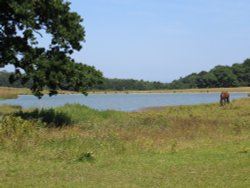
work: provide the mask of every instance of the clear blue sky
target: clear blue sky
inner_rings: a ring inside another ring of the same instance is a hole
[[[85,28],[86,32],[86,41],[83,45],[83,49],[73,55],[76,61],[84,63],[93,66],[102,71],[105,77],[112,78],[129,78],[153,81],[170,82],[175,79],[185,76],[194,72],[207,71],[217,65],[230,65],[243,62],[246,58],[250,58],[250,0],[67,0],[71,2],[71,10],[76,12],[82,16],[84,20],[82,24]],[[44,37],[40,42],[41,45],[47,45],[51,38]],[[12,68],[8,66],[7,70]]]
[[[193,72],[198,72],[203,70],[207,71],[217,65],[231,65],[234,63],[240,63],[250,56],[250,24],[249,20],[250,16],[250,0],[82,0],[70,0],[72,10],[75,11],[84,18],[83,24],[86,31],[86,40],[80,53],[74,54],[75,60],[94,66],[103,72],[105,77],[114,78],[128,78],[167,82],[183,77]]]

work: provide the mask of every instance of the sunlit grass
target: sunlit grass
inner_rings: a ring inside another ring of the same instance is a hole
[[[5,105],[1,105],[0,108],[0,116],[4,114],[10,114],[11,113],[20,111],[22,109],[21,106],[15,106]]]
[[[0,178],[1,176],[0,187],[24,187],[28,186],[37,187],[159,187],[249,187],[250,183],[250,115],[250,98],[236,100],[231,104],[221,107],[217,104],[171,107],[165,107],[139,112],[97,111],[81,105],[67,105],[55,109],[55,113],[65,114],[71,119],[72,125],[58,128],[46,128],[42,119],[24,120],[19,117],[13,116],[3,117],[0,127]]]
[[[4,87],[0,87],[0,99],[8,99],[17,98],[18,95],[24,95],[31,94],[30,90],[26,88],[18,88]]]

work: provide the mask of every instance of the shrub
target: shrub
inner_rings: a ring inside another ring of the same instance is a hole
[[[71,119],[66,113],[62,112],[55,111],[54,109],[44,109],[38,110],[40,109],[36,109],[30,112],[25,112],[21,111],[17,113],[15,113],[16,116],[21,117],[24,119],[29,120],[35,120],[40,121],[43,123],[45,123],[45,127],[52,128],[52,127],[57,128],[61,128],[61,127],[70,125],[72,123]]]
[[[0,124],[0,142],[2,147],[5,146],[10,146],[15,149],[18,150],[22,150],[27,146],[29,141],[32,137],[34,134],[34,128],[35,128],[32,122],[24,120],[22,118],[9,115],[10,116],[4,116],[1,121]]]
[[[78,161],[82,162],[87,161],[88,162],[92,162],[96,159],[95,158],[93,154],[93,152],[85,152],[81,153],[77,160]]]

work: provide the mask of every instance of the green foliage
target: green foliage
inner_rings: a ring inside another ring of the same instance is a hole
[[[49,95],[57,94],[57,89],[70,89],[82,92],[86,95],[86,91],[94,85],[100,83],[102,79],[102,73],[93,67],[77,63],[70,57],[75,50],[79,51],[81,48],[81,43],[85,37],[85,31],[81,24],[82,18],[76,13],[70,11],[69,3],[62,0],[43,0],[39,1],[35,0],[25,0],[21,1],[15,0],[9,1],[0,1],[0,68],[8,64],[14,65],[16,71],[10,77],[10,81],[13,82],[20,79],[22,84],[29,82],[31,90],[36,96],[41,97],[42,95],[41,91],[45,88],[49,88]],[[38,38],[42,38],[45,34],[51,37],[51,42],[46,46],[41,47],[38,43]]]
[[[102,84],[98,85],[96,88],[96,89],[101,90],[111,90],[115,91],[132,90],[152,90],[163,89],[167,89],[168,85],[166,83],[156,82],[151,82],[142,80],[126,79],[109,79],[105,78]]]
[[[87,129],[96,129],[100,126],[104,126],[107,124],[113,124],[122,121],[125,116],[126,118],[126,115],[122,112],[111,110],[100,111],[92,109],[86,106],[78,104],[67,104],[62,107],[59,107],[55,109],[57,112],[65,114],[69,117],[74,124],[80,124],[82,128]]]
[[[29,144],[29,140],[34,134],[34,125],[32,122],[24,120],[19,117],[11,116],[4,116],[0,122],[0,142],[2,147],[10,147],[17,151],[21,151],[25,149],[28,145]]]
[[[207,72],[203,71],[198,74],[196,80],[197,78],[197,83],[196,83],[199,88],[206,88],[210,85],[212,87],[216,87],[216,84],[218,80],[215,74],[211,72]]]
[[[31,87],[31,83],[29,82],[25,83],[27,84],[22,85],[21,81],[19,80],[13,83],[10,83],[9,79],[11,75],[11,73],[4,71],[0,71],[0,86],[11,87],[18,87],[16,88],[25,87]]]
[[[232,87],[239,86],[237,79],[237,76],[233,73],[232,68],[231,68],[227,66],[216,66],[215,68],[211,70],[211,73],[213,73],[217,79],[216,86],[219,87]]]
[[[99,111],[89,108],[89,107],[78,104],[67,104],[62,107],[58,107],[54,109],[53,108],[49,109],[37,109],[25,111],[20,111],[20,110],[14,113],[15,116],[20,117],[23,119],[37,122],[42,123],[43,127],[52,128],[61,128],[70,126],[81,123],[83,128],[90,129],[96,128],[97,124],[98,125],[104,124],[104,122],[108,123],[111,119],[114,124],[114,122],[118,122],[125,116],[122,112],[111,110]]]
[[[98,90],[110,90],[114,91],[133,90],[149,90],[166,89],[168,88],[168,84],[159,82],[153,82],[141,80],[127,79],[111,79],[105,78],[102,82],[94,86],[88,86],[90,87],[85,89]],[[3,71],[0,71],[0,86],[15,87],[30,87],[32,86],[32,82],[28,82],[24,85],[19,81],[12,83],[9,82],[9,78],[11,75],[11,73]],[[86,77],[87,74],[84,72],[87,70],[87,66],[86,68],[83,72],[79,71],[79,73],[85,73],[81,75],[78,75],[83,78],[87,81],[85,84],[84,82],[85,85],[96,77],[94,76],[95,72],[92,72],[92,76]],[[65,81],[62,85],[61,89],[68,90],[73,90],[75,89],[69,86]]]
[[[242,64],[237,64],[237,63],[231,66],[217,66],[207,72],[202,70],[199,74],[193,73],[185,77],[178,80],[174,80],[173,82],[169,84],[169,88],[174,89],[198,88],[211,88],[228,87],[249,86],[250,86],[250,59],[246,59]]]
[[[72,124],[71,118],[66,114],[62,112],[58,112],[53,109],[44,109],[38,110],[40,109],[35,109],[35,110],[28,112],[22,112],[24,111],[17,112],[16,111],[15,116],[20,117],[23,119],[40,121],[43,123],[45,127],[49,127],[52,128],[52,127],[56,128],[60,128],[66,126],[68,126]]]
[[[29,122],[24,120],[19,117],[9,116],[4,116],[4,118],[2,119],[0,124],[1,128],[1,135],[8,137],[16,136],[26,134],[24,135],[29,135],[32,131],[32,127],[33,127],[32,123]]]
[[[84,152],[82,153],[81,153],[77,160],[81,162],[87,161],[88,162],[93,162],[95,160],[93,152]]]

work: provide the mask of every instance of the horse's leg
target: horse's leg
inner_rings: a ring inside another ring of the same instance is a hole
[[[223,106],[226,105],[227,101],[227,100],[224,96],[223,101]]]
[[[220,105],[223,106],[224,105],[223,100],[221,97],[220,101]]]
[[[223,106],[223,94],[221,92],[220,97],[220,106]]]

